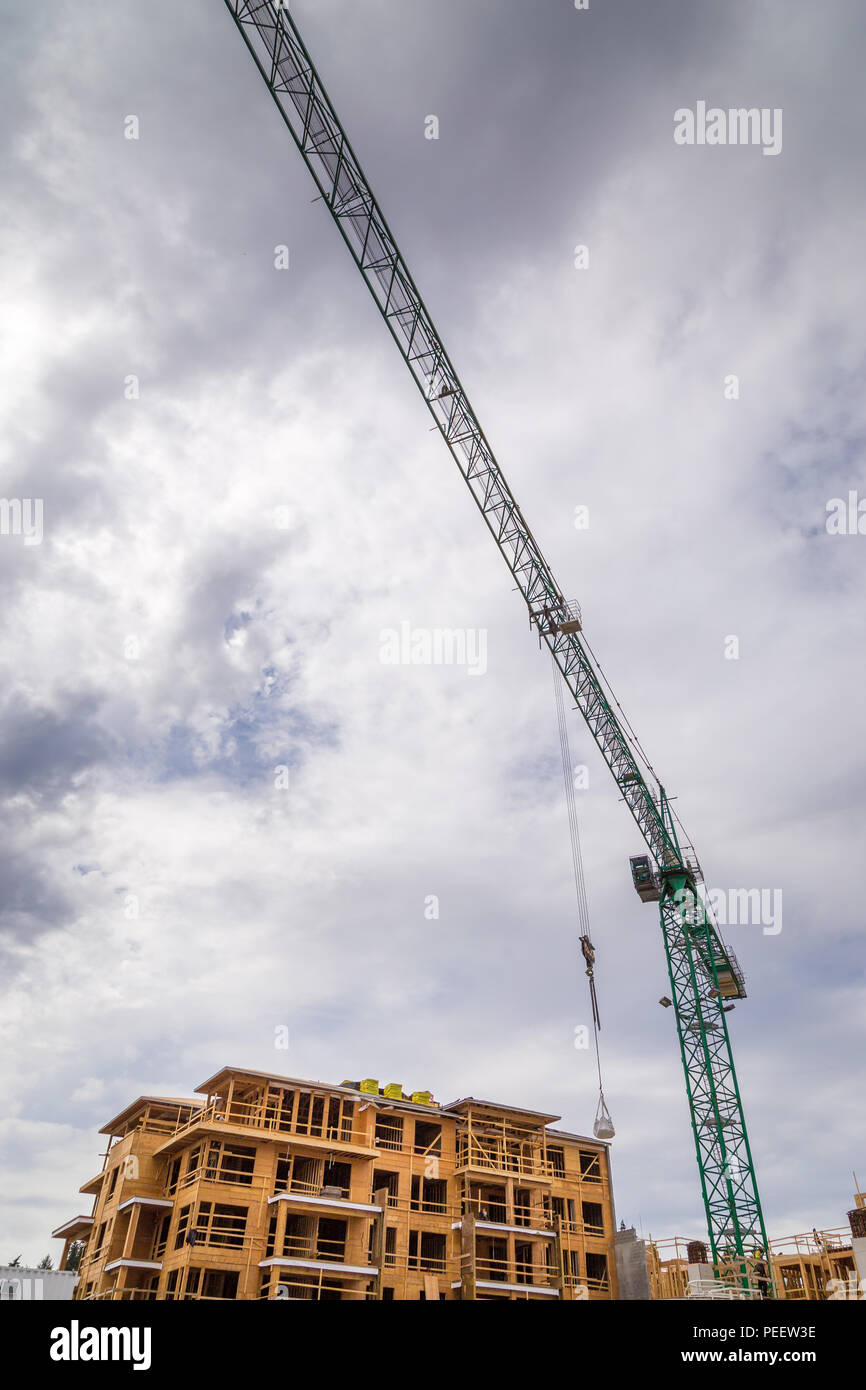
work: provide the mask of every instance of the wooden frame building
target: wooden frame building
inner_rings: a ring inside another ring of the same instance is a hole
[[[770,1279],[763,1295],[785,1301],[821,1301],[843,1299],[866,1300],[866,1194],[857,1190],[847,1226],[808,1232],[769,1240],[768,1257],[761,1257]],[[690,1253],[696,1243],[675,1236],[667,1240],[649,1241],[646,1252],[651,1298],[663,1300],[690,1297]],[[715,1268],[721,1281],[734,1285],[738,1282],[736,1265],[721,1265]],[[756,1286],[751,1288],[751,1296],[759,1297],[762,1291]]]
[[[607,1143],[551,1128],[558,1116],[467,1098],[440,1107],[425,1091],[406,1097],[396,1083],[381,1088],[375,1080],[326,1085],[226,1066],[198,1088],[204,1100],[141,1096],[100,1130],[110,1138],[102,1170],[79,1189],[95,1198],[92,1214],[68,1221],[53,1234],[65,1241],[63,1268],[71,1241],[85,1240],[77,1299],[306,1299],[310,1300],[605,1299],[616,1298],[613,1206]]]

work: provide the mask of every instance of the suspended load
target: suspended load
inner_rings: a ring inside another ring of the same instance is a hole
[[[595,1137],[602,1140],[612,1139],[615,1135],[615,1128],[604,1099],[603,1092],[600,1092],[599,1104],[593,1128]]]

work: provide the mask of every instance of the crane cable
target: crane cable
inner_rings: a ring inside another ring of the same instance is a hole
[[[600,1125],[613,1135],[613,1126],[604,1100],[598,1031],[601,1026],[594,974],[595,962],[595,949],[592,942],[590,919],[583,867],[565,710],[559,668],[552,656],[552,668],[569,830],[573,869],[581,934],[580,944],[586,967],[592,1009],[594,1038],[599,1086],[599,1105],[596,1117],[596,1133]]]

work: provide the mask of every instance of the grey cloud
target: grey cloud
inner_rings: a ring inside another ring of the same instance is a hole
[[[222,4],[203,0],[95,5],[85,33],[78,4],[47,0],[38,15],[15,11],[3,96],[12,255],[4,300],[17,345],[6,385],[7,491],[40,488],[52,530],[32,554],[4,544],[2,788],[31,802],[8,811],[7,924],[28,977],[8,998],[44,1049],[15,1041],[9,1108],[29,1115],[12,1152],[16,1169],[56,1143],[56,1118],[75,1127],[76,1174],[51,1174],[58,1223],[97,1159],[96,1125],[143,1090],[186,1092],[224,1060],[323,1078],[387,1071],[447,1095],[478,1093],[563,1112],[566,1128],[587,1130],[595,1108],[593,1072],[571,1043],[585,1012],[549,680],[506,574],[457,478]],[[827,499],[862,478],[862,61],[865,18],[859,4],[730,6],[556,3],[298,0],[297,19],[534,529],[574,598],[621,701],[679,802],[712,881],[784,887],[786,928],[778,938],[737,937],[752,996],[731,1018],[769,1224],[840,1222],[848,1167],[820,1197],[790,1155],[804,1134],[827,1127],[836,1153],[855,1156],[864,1134],[844,1087],[855,1088],[864,1009],[844,987],[857,973],[857,879],[850,831],[862,815],[862,559],[856,540],[804,539]],[[666,983],[657,923],[627,882],[637,837],[585,729],[572,729],[573,752],[592,772],[579,812],[599,957],[606,1087],[619,1132],[614,1154],[618,1209],[664,1233],[700,1231],[700,1202],[671,1021],[654,1003]],[[673,109],[702,98],[785,106],[785,149],[778,160],[673,147]],[[402,621],[489,628],[490,668],[483,682],[379,664],[378,632]],[[37,1210],[19,1229],[35,1257],[54,1218]],[[740,663],[724,662],[720,642],[732,630],[744,641]],[[281,800],[268,769],[290,763],[292,794]],[[726,371],[742,374],[740,402],[720,398]],[[590,241],[591,271],[571,267],[576,242]],[[591,503],[591,531],[574,531],[573,506]],[[126,113],[141,115],[141,141],[122,140]],[[141,400],[122,400],[126,373],[141,375]],[[274,1025],[290,1026],[290,1055],[273,1049]],[[290,244],[291,270],[273,270],[275,243]],[[423,141],[427,113],[440,115],[441,141]],[[128,631],[141,636],[141,660],[122,658]],[[293,513],[288,533],[268,523],[278,504]],[[443,904],[437,924],[422,916],[427,893]],[[829,1116],[822,1077],[839,1075]]]

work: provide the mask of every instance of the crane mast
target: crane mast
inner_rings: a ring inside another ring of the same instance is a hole
[[[372,296],[525,601],[530,622],[549,649],[645,841],[650,854],[631,860],[635,883],[642,900],[658,902],[713,1261],[731,1262],[745,1283],[754,1246],[766,1252],[767,1242],[727,1025],[725,1001],[746,997],[743,977],[733,953],[725,946],[697,886],[703,876],[693,850],[681,841],[668,798],[613,709],[605,682],[581,635],[582,623],[577,604],[567,603],[515,499],[285,3],[276,0],[224,0]]]

